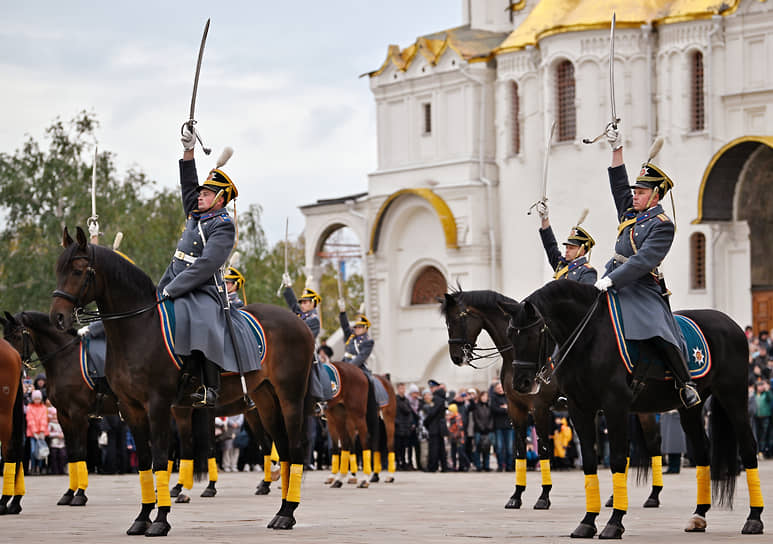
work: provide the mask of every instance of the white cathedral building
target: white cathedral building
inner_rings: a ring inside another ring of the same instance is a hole
[[[539,217],[525,212],[541,196],[547,134],[554,120],[557,126],[550,151],[547,193],[551,222],[560,243],[586,207],[591,211],[583,225],[597,241],[590,261],[601,273],[613,250],[618,223],[606,172],[612,156],[605,140],[586,146],[581,139],[598,135],[610,119],[609,72],[610,22],[616,12],[614,69],[616,106],[624,139],[624,153],[629,177],[635,177],[655,137],[666,142],[654,161],[674,179],[675,211],[667,198],[662,205],[677,224],[676,238],[663,267],[674,309],[714,307],[731,315],[740,326],[753,325],[757,331],[773,327],[773,164],[773,0],[462,0],[460,26],[424,35],[406,47],[389,45],[384,61],[368,74],[377,112],[378,166],[367,177],[367,192],[336,196],[300,207],[305,216],[306,263],[313,275],[324,241],[337,229],[348,226],[357,236],[362,250],[366,308],[376,343],[373,371],[391,373],[394,380],[423,382],[432,377],[453,386],[487,385],[498,369],[496,365],[483,372],[454,368],[448,355],[447,332],[434,298],[459,282],[464,290],[492,289],[520,300],[553,278],[538,235]]]

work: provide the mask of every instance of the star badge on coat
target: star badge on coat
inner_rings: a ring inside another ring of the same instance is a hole
[[[697,347],[693,349],[693,359],[694,359],[696,363],[700,364],[702,363],[704,359],[704,355],[701,349]]]

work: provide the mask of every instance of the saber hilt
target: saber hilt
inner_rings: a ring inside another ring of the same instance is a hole
[[[581,141],[585,144],[592,144],[598,141],[606,135],[606,129],[600,134],[592,139],[585,138]],[[618,123],[622,120],[619,118],[614,118],[611,123],[614,129],[618,129]]]
[[[212,149],[205,146],[201,138],[199,131],[194,126],[198,123],[195,119],[191,119],[185,122],[181,127],[181,134],[183,133],[183,129],[187,126],[190,131],[194,134],[197,140],[201,146],[203,151],[207,155],[211,154]]]

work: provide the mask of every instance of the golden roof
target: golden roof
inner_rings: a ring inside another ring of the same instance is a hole
[[[419,37],[414,44],[402,49],[397,45],[390,45],[385,60],[378,69],[367,73],[370,77],[379,76],[391,62],[401,71],[407,70],[418,52],[431,64],[436,64],[447,49],[451,49],[467,62],[487,62],[493,55],[493,51],[507,37],[507,33],[471,29],[469,25],[465,25]]]
[[[734,12],[740,4],[740,0],[591,0],[541,0],[519,26],[495,49],[495,54],[522,49],[529,45],[536,45],[541,38],[559,33],[606,28],[610,26],[612,13],[616,12],[616,27],[621,28],[638,27],[646,23],[663,24],[711,17],[716,14],[728,15]]]

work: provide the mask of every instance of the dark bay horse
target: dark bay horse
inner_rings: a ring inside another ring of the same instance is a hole
[[[5,339],[0,339],[0,442],[2,446],[1,452],[3,463],[2,495],[0,497],[0,515],[11,514],[18,514],[22,511],[21,500],[25,492],[24,473],[22,460],[24,451],[23,419],[24,421],[23,393],[21,384],[22,368],[22,362],[19,354]]]
[[[346,362],[332,362],[340,377],[340,394],[327,402],[326,416],[332,445],[331,475],[326,482],[335,488],[342,486],[342,479],[349,472],[353,473],[348,483],[357,483],[357,472],[358,468],[355,447],[358,436],[363,452],[363,470],[365,477],[357,486],[366,489],[371,481],[379,481],[377,476],[381,469],[382,437],[387,442],[389,477],[384,481],[392,483],[395,468],[394,453],[394,420],[396,413],[396,399],[392,385],[387,376],[374,375],[384,386],[389,396],[389,404],[382,409],[386,434],[382,436],[379,419],[379,408],[369,391],[369,381],[363,372],[356,366]]]
[[[89,244],[85,234],[79,226],[75,242],[65,228],[63,235],[64,250],[58,259],[56,270],[57,285],[49,319],[62,331],[73,327],[74,312],[94,300],[103,320],[107,337],[106,375],[136,442],[141,486],[142,504],[140,513],[127,533],[165,536],[171,527],[167,519],[171,506],[169,487],[168,452],[170,437],[170,410],[178,395],[179,370],[167,353],[159,323],[156,285],[143,271],[110,249]],[[315,344],[308,327],[289,310],[272,305],[252,304],[245,308],[262,324],[266,337],[267,351],[261,370],[245,373],[247,391],[257,407],[262,424],[277,446],[282,471],[282,506],[267,527],[278,529],[291,529],[296,522],[293,513],[299,504],[305,448],[305,416],[312,408],[307,394],[308,378]],[[225,375],[222,381],[219,402],[228,404],[243,396],[239,376]],[[158,501],[157,518],[151,522],[150,515]]]
[[[538,395],[526,394],[515,389],[513,385],[513,352],[507,333],[509,318],[500,308],[500,304],[518,304],[515,300],[491,290],[473,291],[458,290],[447,294],[441,303],[441,311],[445,318],[449,336],[449,351],[452,362],[458,366],[470,364],[473,360],[477,338],[484,329],[489,334],[502,358],[500,378],[507,399],[508,413],[515,429],[516,484],[514,492],[505,505],[507,509],[519,509],[522,504],[522,495],[526,488],[526,435],[529,413],[532,414],[538,436],[542,491],[533,509],[548,509],[551,505],[549,496],[552,486],[550,463],[552,453],[550,436],[554,430],[550,407],[558,400],[559,392],[555,382],[543,386]],[[639,421],[644,437],[645,446],[653,461],[653,483],[650,495],[644,504],[645,507],[659,507],[659,494],[662,488],[661,451],[659,430],[653,415],[642,414]]]
[[[522,304],[507,302],[500,305],[512,316],[508,333],[517,357],[514,380],[516,389],[522,394],[534,391],[540,380],[553,373],[560,389],[568,396],[570,414],[580,439],[586,483],[586,515],[571,536],[590,539],[596,532],[595,520],[600,510],[594,420],[597,411],[603,409],[606,417],[610,447],[610,466],[613,477],[614,510],[600,538],[620,538],[624,530],[622,519],[627,510],[626,457],[628,450],[627,422],[629,412],[660,412],[678,408],[683,429],[693,448],[697,467],[697,505],[685,531],[706,531],[705,516],[711,505],[712,487],[718,504],[732,504],[739,467],[738,460],[739,449],[749,488],[750,512],[742,530],[744,534],[762,534],[763,524],[760,518],[763,503],[757,466],[756,445],[748,416],[747,401],[748,344],[743,330],[728,316],[716,310],[691,310],[676,312],[690,319],[700,327],[709,347],[711,366],[702,378],[695,378],[702,400],[711,396],[711,441],[707,437],[702,420],[701,405],[690,409],[684,408],[672,381],[647,379],[643,388],[634,393],[630,385],[631,377],[622,363],[616,336],[609,314],[608,295],[590,286],[568,281],[554,281],[531,294]],[[557,359],[549,364],[543,347],[549,338],[561,347]]]

